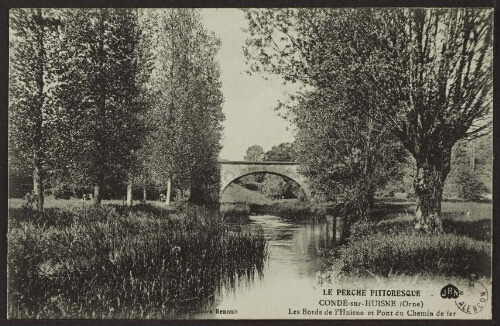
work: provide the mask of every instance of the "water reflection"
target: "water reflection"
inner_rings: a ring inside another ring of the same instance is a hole
[[[257,273],[248,273],[223,284],[218,295],[209,302],[197,308],[202,313],[189,314],[188,318],[263,318],[283,315],[283,311],[298,304],[301,300],[310,303],[307,298],[318,294],[317,273],[325,270],[328,266],[322,254],[325,250],[329,250],[335,246],[335,239],[331,220],[322,223],[304,224],[299,224],[288,222],[278,217],[267,216],[252,216],[250,223],[238,227],[231,231],[253,234],[259,232],[263,233],[268,242],[269,259],[264,264],[262,271]],[[222,311],[238,311],[236,315],[219,313]]]

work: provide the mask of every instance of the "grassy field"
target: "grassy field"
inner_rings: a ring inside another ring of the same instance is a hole
[[[44,208],[57,208],[80,207],[88,207],[93,205],[93,201],[83,201],[79,199],[74,198],[70,199],[54,199],[50,197],[46,197],[44,200]],[[9,208],[20,208],[26,202],[24,199],[16,198],[11,198],[8,200],[9,204]],[[119,200],[102,200],[102,205],[109,205],[122,206],[126,204],[123,200]],[[172,209],[163,202],[157,201],[147,201],[147,204],[149,204],[160,207],[167,210]],[[134,204],[139,204],[139,201],[134,201]]]
[[[268,204],[274,202],[268,198],[258,191],[250,190],[240,185],[235,183],[231,183],[224,191],[221,198],[221,203],[237,203],[260,204]]]
[[[335,261],[334,268],[347,275],[378,275],[385,276],[397,274],[408,275],[433,275],[467,277],[474,275],[485,277],[491,276],[491,265],[492,207],[491,203],[444,202],[442,207],[444,235],[424,235],[414,231],[413,226],[413,203],[379,203],[374,212],[372,220],[359,222],[352,227],[351,234],[346,243],[338,250],[330,252],[330,260]]]
[[[79,201],[64,200],[57,202],[47,202],[47,207],[43,213],[36,212],[13,200],[9,209],[8,252],[8,318],[170,318],[179,309],[201,301],[214,300],[219,290],[223,285],[231,287],[242,277],[251,277],[255,273],[260,273],[267,255],[267,244],[262,234],[249,235],[229,232],[221,214],[192,206],[179,207],[174,211],[164,209],[161,205],[142,204],[129,208],[111,203],[98,207]]]

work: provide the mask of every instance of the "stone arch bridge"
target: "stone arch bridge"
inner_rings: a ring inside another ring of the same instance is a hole
[[[230,184],[237,179],[247,175],[262,173],[268,173],[282,176],[298,183],[301,187],[308,198],[310,198],[310,193],[305,177],[298,173],[297,169],[299,164],[295,162],[269,161],[252,162],[250,161],[224,161],[219,163],[220,167],[221,187],[221,195],[228,186]]]

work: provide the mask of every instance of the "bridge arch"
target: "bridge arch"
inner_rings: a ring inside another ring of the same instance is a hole
[[[226,162],[220,162],[221,188],[221,195],[228,186],[234,181],[244,176],[254,174],[266,173],[279,175],[294,181],[302,188],[307,198],[310,198],[310,192],[305,179],[297,170],[299,164],[295,162],[271,162],[267,161],[263,162],[235,161],[228,161]]]

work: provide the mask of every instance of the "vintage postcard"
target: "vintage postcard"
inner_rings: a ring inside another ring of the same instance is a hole
[[[492,319],[493,67],[493,8],[12,8],[9,12],[9,102],[8,115],[9,208],[7,239],[7,314],[9,319],[313,319],[321,320],[390,319],[432,320]]]

